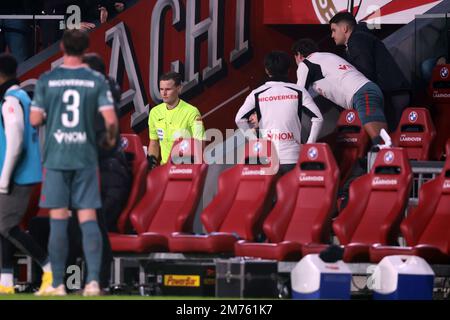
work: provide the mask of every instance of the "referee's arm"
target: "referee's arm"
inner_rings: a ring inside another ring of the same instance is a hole
[[[161,152],[160,147],[159,138],[156,131],[156,126],[154,120],[154,118],[153,109],[152,109],[149,114],[149,119],[148,123],[149,127],[149,143],[147,153],[148,168],[151,170],[152,169],[158,165],[158,159],[160,159],[160,154]]]
[[[159,158],[160,154],[160,149],[159,140],[154,140],[150,139],[149,145],[148,147],[147,156],[153,156],[157,159]]]

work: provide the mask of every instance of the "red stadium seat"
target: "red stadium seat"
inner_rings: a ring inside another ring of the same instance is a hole
[[[125,207],[120,215],[117,223],[118,231],[121,233],[125,233],[131,226],[129,220],[129,216],[133,208],[142,197],[144,195],[146,186],[145,183],[145,178],[147,174],[147,164],[146,157],[141,140],[136,134],[121,134],[121,140],[120,144],[123,151],[127,154],[127,158],[131,158],[131,164],[133,181],[129,197]]]
[[[169,240],[170,251],[176,252],[230,253],[234,251],[234,244],[239,238],[253,241],[262,230],[262,222],[271,208],[273,199],[274,183],[277,176],[272,172],[275,164],[272,159],[273,146],[269,141],[261,140],[249,141],[245,148],[245,164],[238,164],[223,172],[218,178],[218,193],[201,214],[201,220],[208,235],[191,235],[179,233],[174,233]],[[261,159],[257,164],[247,164],[251,159]]]
[[[280,179],[277,184],[277,204],[265,221],[263,227],[269,243],[253,243],[242,240],[235,244],[235,255],[257,257],[265,259],[290,260],[298,261],[301,257],[301,248],[303,244],[318,243],[329,243],[331,227],[331,216],[335,208],[339,174],[339,170],[329,146],[325,144],[309,144],[302,147],[297,167]]]
[[[446,143],[446,157],[447,159],[450,158],[450,138],[449,138]]]
[[[337,125],[337,139],[334,153],[340,170],[340,181],[342,185],[345,182],[349,176],[353,165],[357,159],[365,156],[368,150],[370,139],[363,127],[360,119],[357,113],[353,110],[344,110],[340,115]]]
[[[409,247],[390,247],[379,245],[374,245],[370,250],[370,257],[372,262],[378,262],[384,257],[388,255],[414,255],[423,257],[430,263],[450,263],[450,158],[448,158],[441,174],[435,179],[424,184],[420,190],[418,207],[413,209],[405,220],[401,223],[401,230]]]
[[[168,245],[167,237],[174,232],[192,232],[192,228],[195,211],[202,192],[207,170],[207,165],[202,163],[200,141],[192,140],[182,140],[175,143],[171,153],[177,157],[171,157],[171,161],[164,165],[155,168],[148,174],[146,179],[147,187],[145,195],[141,200],[132,210],[130,214],[130,221],[137,234],[110,234],[111,245],[114,252],[127,252],[140,253],[156,251],[167,251]],[[200,158],[198,154],[194,150],[200,150]],[[190,161],[195,158],[194,162]]]
[[[429,111],[424,108],[406,108],[403,113],[397,130],[392,134],[392,138],[394,146],[405,148],[408,154],[409,159],[425,161],[429,159],[432,144],[436,136],[436,132]]]
[[[445,143],[450,137],[450,127],[448,124],[448,119],[450,119],[450,64],[445,65],[438,65],[434,68],[429,88],[430,94],[433,104],[431,111],[434,124],[435,125],[437,134],[432,152],[432,159],[440,160],[445,152]]]
[[[412,182],[412,173],[408,160],[406,150],[400,148],[382,149],[378,154],[373,167],[369,173],[356,179],[350,186],[350,196],[348,204],[333,222],[333,229],[341,245],[345,247],[343,261],[350,262],[369,261],[369,249],[372,244],[380,243],[385,245],[396,244],[399,226],[407,204]],[[303,254],[316,253],[324,249],[324,245],[313,245],[303,247]]]

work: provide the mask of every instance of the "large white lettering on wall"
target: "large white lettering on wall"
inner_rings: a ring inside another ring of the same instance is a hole
[[[221,5],[228,4],[222,0],[209,0],[209,16],[203,20],[197,22],[197,13],[200,5],[205,5],[207,1],[186,0],[186,19],[183,27],[181,15],[182,11],[181,2],[178,0],[159,0],[152,11],[151,26],[150,47],[150,95],[153,101],[160,101],[160,97],[158,79],[162,72],[161,67],[161,53],[165,39],[164,38],[163,22],[167,10],[172,10],[172,26],[179,31],[184,27],[185,31],[185,51],[184,64],[179,60],[171,61],[171,70],[180,72],[182,64],[184,67],[184,84],[183,93],[188,92],[204,81],[210,78],[222,70],[224,66],[223,59],[218,56],[219,41],[224,41],[224,36],[219,34],[219,9]],[[236,0],[235,39],[235,47],[230,54],[230,62],[234,62],[250,50],[248,41],[245,37],[247,0]],[[207,35],[207,43],[208,49],[207,66],[203,69],[200,77],[199,70],[196,70],[195,62],[199,59],[200,51],[197,47],[196,44],[203,35]]]
[[[119,107],[121,108],[131,102],[133,103],[135,110],[131,117],[131,125],[132,127],[136,125],[146,118],[148,114],[148,105],[145,104],[141,85],[138,74],[138,69],[132,56],[130,41],[126,32],[125,26],[123,22],[121,22],[109,30],[105,34],[105,38],[106,42],[112,41],[112,47],[109,72],[110,77],[117,79],[119,68],[119,57],[122,55],[129,82],[129,89],[122,93],[121,99]]]

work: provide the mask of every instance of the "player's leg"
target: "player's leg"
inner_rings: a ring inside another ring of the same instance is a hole
[[[382,143],[380,135],[381,130],[383,129],[387,130],[386,118],[384,112],[384,101],[382,92],[376,84],[372,82],[370,82],[365,85],[354,95],[353,102],[354,107],[358,113],[364,128],[371,139],[374,145]]]
[[[65,295],[65,286],[64,282],[69,243],[67,230],[69,214],[67,208],[50,209],[50,233],[49,237],[48,250],[53,272],[53,276],[52,287],[56,290],[63,292],[63,287]]]
[[[87,274],[85,287],[83,295],[100,295],[99,283],[102,254],[102,238],[96,217],[96,209],[101,207],[98,176],[98,172],[97,168],[87,168],[82,170],[78,170],[72,184],[72,202],[73,206],[78,212],[78,217],[82,234],[82,240],[83,250],[87,266]]]
[[[354,95],[353,102],[354,109],[357,111],[365,130],[371,139],[373,145],[377,145],[383,143],[380,133],[382,129],[387,129],[386,119],[383,110],[384,101],[382,92],[374,83],[370,82],[364,86]],[[350,186],[353,181],[367,172],[367,157],[357,159],[352,168],[351,173],[339,191],[339,196],[341,200],[340,211],[347,206]]]
[[[26,211],[32,187],[28,186],[13,185],[10,194],[3,196],[0,204],[1,208],[0,217],[0,234],[2,237],[2,247],[6,248],[2,254],[3,260],[6,265],[12,264],[14,252],[16,248],[27,255],[31,257],[43,268],[44,272],[48,272],[47,278],[52,276],[51,269],[48,257],[44,250],[37,244],[31,236],[20,229],[19,225]],[[12,273],[12,268],[6,267],[2,267],[2,273]],[[11,278],[5,275],[2,280]],[[9,281],[2,281],[3,286]],[[50,285],[47,280],[46,285]],[[14,286],[11,282],[10,287]]]
[[[53,170],[47,169],[44,172],[44,179],[40,204],[41,208],[50,208],[50,232],[48,246],[48,251],[50,260],[52,267],[53,277],[52,286],[46,290],[38,291],[38,295],[66,295],[64,281],[69,242],[67,230],[69,214],[68,210],[70,197],[70,186],[74,173],[70,171]]]
[[[380,144],[381,141],[377,139],[380,135],[381,130],[384,129],[387,131],[387,126],[385,122],[370,122],[365,124],[364,123],[364,128],[374,144]]]

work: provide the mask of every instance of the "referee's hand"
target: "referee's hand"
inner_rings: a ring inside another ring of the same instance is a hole
[[[151,170],[155,168],[158,164],[157,158],[153,155],[147,155],[148,169],[149,170]]]

